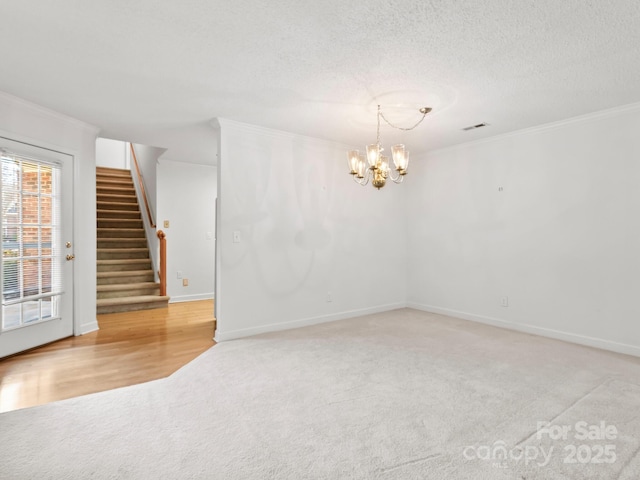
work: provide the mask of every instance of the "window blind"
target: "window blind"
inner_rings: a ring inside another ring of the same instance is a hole
[[[3,151],[1,157],[2,215],[1,219],[2,243],[2,329],[16,328],[35,322],[58,317],[58,296],[62,294],[63,254],[61,235],[61,211],[60,192],[61,165]]]

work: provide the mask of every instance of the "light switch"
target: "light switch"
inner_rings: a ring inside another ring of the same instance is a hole
[[[233,243],[240,243],[241,239],[240,231],[233,231]]]
[[[164,228],[169,228],[170,226],[170,222],[169,220],[165,220],[164,223]]]

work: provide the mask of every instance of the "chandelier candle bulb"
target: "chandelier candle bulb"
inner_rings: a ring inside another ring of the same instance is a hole
[[[382,171],[384,174],[388,174],[389,170],[389,160],[387,156],[381,156],[380,159],[380,167]]]
[[[392,147],[392,155],[394,163],[396,170],[402,174],[406,174],[406,170],[408,166],[408,154],[409,152],[405,150],[405,146],[403,144],[399,144]]]
[[[381,112],[380,104],[378,105],[377,120],[377,135],[375,144],[366,145],[366,154],[361,154],[356,150],[348,151],[348,158],[349,172],[355,181],[362,186],[368,185],[370,179],[375,188],[379,189],[385,186],[388,177],[395,183],[402,183],[407,172],[409,160],[409,152],[405,149],[405,145],[399,144],[392,146],[391,151],[396,173],[395,176],[391,173],[389,158],[381,154],[384,150],[380,143],[380,120],[381,118],[390,126],[394,128],[407,131],[412,130],[420,124],[432,109],[427,107],[422,107],[419,111],[422,115],[419,121],[411,127],[405,128],[396,126],[389,122]]]
[[[379,161],[379,157],[381,149],[379,144],[371,144],[366,147],[367,151],[367,156],[370,167],[375,167]]]
[[[365,174],[367,171],[367,167],[366,158],[364,154],[361,154],[358,156],[357,173],[356,177],[360,179],[364,178]]]
[[[357,150],[353,150],[348,152],[348,161],[350,170],[350,174],[353,175],[357,173],[358,169],[359,156],[359,152]]]

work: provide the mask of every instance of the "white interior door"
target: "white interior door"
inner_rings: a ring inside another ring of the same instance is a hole
[[[0,137],[1,166],[0,171],[1,213],[0,222],[2,250],[2,281],[0,285],[2,304],[0,312],[0,358],[69,336],[73,335],[73,295],[72,186],[73,156],[14,141]]]

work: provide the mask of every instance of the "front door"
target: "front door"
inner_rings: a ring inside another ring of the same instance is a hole
[[[0,358],[69,336],[73,335],[73,267],[72,222],[72,156],[0,137],[1,166],[0,170],[1,212],[0,222],[2,253],[1,269],[2,273],[1,292],[2,305],[0,311]]]

